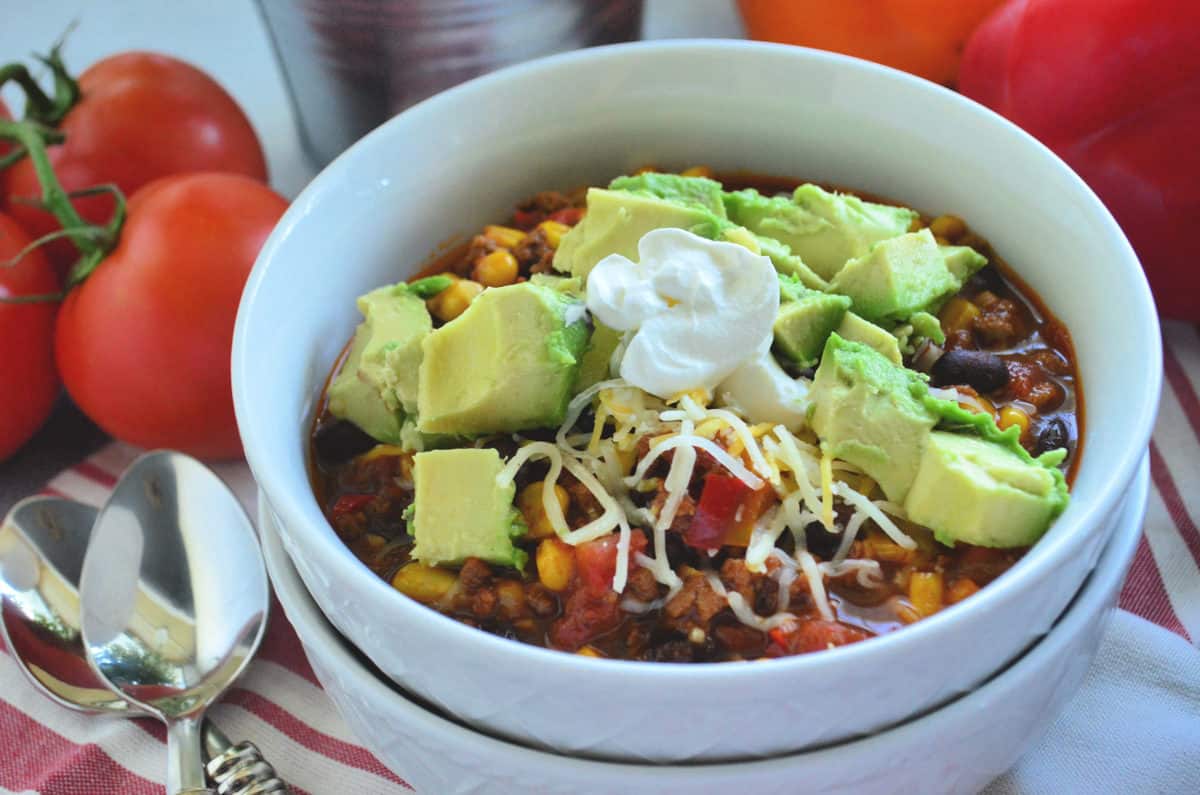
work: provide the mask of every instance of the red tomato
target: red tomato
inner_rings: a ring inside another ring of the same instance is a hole
[[[1050,146],[1086,180],[1111,210],[1141,258],[1162,315],[1200,321],[1200,281],[1194,264],[1200,260],[1200,240],[1192,233],[1200,214],[1200,149],[1194,145],[1200,124],[1200,5],[1193,0],[1105,0],[1012,0],[976,29],[964,54],[959,87],[967,95],[1002,113]]]
[[[165,178],[146,186],[129,200],[127,219],[118,244],[86,281],[67,296],[57,322],[56,357],[65,387],[82,410],[107,433],[137,446],[174,448],[202,458],[230,458],[242,455],[232,404],[230,364],[233,327],[242,288],[262,244],[286,208],[287,202],[260,182],[233,174],[192,174]]]
[[[614,533],[595,540],[582,543],[575,547],[578,576],[585,590],[590,594],[599,595],[612,591],[612,584],[616,571],[618,535]],[[630,545],[630,559],[635,553],[644,551],[648,542],[643,534],[635,531],[631,534]]]
[[[827,621],[820,619],[806,619],[798,622],[790,626],[786,625],[770,630],[769,635],[772,642],[767,648],[765,656],[774,657],[801,654],[824,650],[832,646],[841,646],[860,641],[870,637],[869,633],[859,628],[833,621]]]
[[[736,524],[738,508],[751,492],[750,488],[737,477],[720,473],[710,473],[705,477],[703,489],[694,515],[684,535],[684,541],[690,546],[701,549],[719,549],[725,542],[726,537]]]
[[[152,180],[175,174],[205,171],[231,172],[266,180],[265,158],[252,126],[234,100],[205,73],[177,59],[152,53],[130,52],[104,59],[85,71],[78,80],[82,97],[58,125],[67,141],[49,148],[50,160],[65,190],[73,191],[114,182],[128,197]],[[50,213],[12,201],[17,197],[39,198],[42,191],[27,157],[9,168],[2,177],[8,210],[35,238],[60,228]],[[113,199],[105,195],[75,200],[82,217],[94,223],[105,223],[113,210]],[[67,241],[57,241],[49,247],[51,260],[63,270],[78,256]]]
[[[58,303],[16,304],[0,301],[0,394],[0,460],[5,460],[35,433],[49,415],[59,391],[59,384],[54,365],[53,337]],[[28,253],[11,268],[0,264],[0,299],[17,296],[54,293],[62,289],[58,277],[39,250]],[[25,247],[31,240],[11,217],[0,214],[0,263],[7,262]]]

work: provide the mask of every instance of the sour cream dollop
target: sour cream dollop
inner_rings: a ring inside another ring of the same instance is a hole
[[[746,362],[764,354],[772,343],[772,327],[779,308],[779,284],[772,261],[738,244],[708,240],[682,229],[664,228],[646,233],[638,243],[638,263],[616,253],[603,258],[589,274],[586,288],[588,309],[601,323],[628,334],[618,369],[622,379],[664,400],[694,388],[711,390]]]

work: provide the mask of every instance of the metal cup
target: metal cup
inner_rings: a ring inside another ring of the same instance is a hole
[[[306,152],[317,166],[322,166],[372,128],[421,99],[493,69],[553,53],[634,39],[640,31],[643,0],[257,0],[295,107]]]

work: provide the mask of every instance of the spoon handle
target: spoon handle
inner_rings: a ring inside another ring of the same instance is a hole
[[[166,792],[170,795],[188,795],[192,793],[210,792],[206,787],[204,760],[202,752],[201,727],[203,718],[191,717],[180,717],[167,720],[167,741],[168,763]]]
[[[251,742],[242,742],[211,758],[206,767],[211,781],[217,788],[218,795],[288,795],[290,791],[285,783],[278,778],[272,766],[266,762],[258,748]]]

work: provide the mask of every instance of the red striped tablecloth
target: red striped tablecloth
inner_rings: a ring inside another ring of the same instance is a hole
[[[1165,388],[1150,451],[1152,483],[1144,534],[1119,601],[1121,607],[1187,639],[1194,646],[1200,643],[1200,435],[1200,330],[1194,326],[1169,322],[1164,326]],[[408,786],[357,743],[323,693],[282,610],[275,604],[262,651],[247,673],[211,713],[216,722],[234,739],[252,739],[299,794],[402,793]],[[165,770],[164,732],[157,723],[146,721],[97,721],[60,708],[38,694],[25,682],[6,648],[0,656],[0,737],[6,740],[0,759],[0,792],[87,795],[104,792],[136,795],[161,793]],[[50,492],[100,505],[117,477],[138,451],[116,443],[53,479],[47,487]],[[247,505],[253,505],[254,487],[243,464],[219,470]]]

